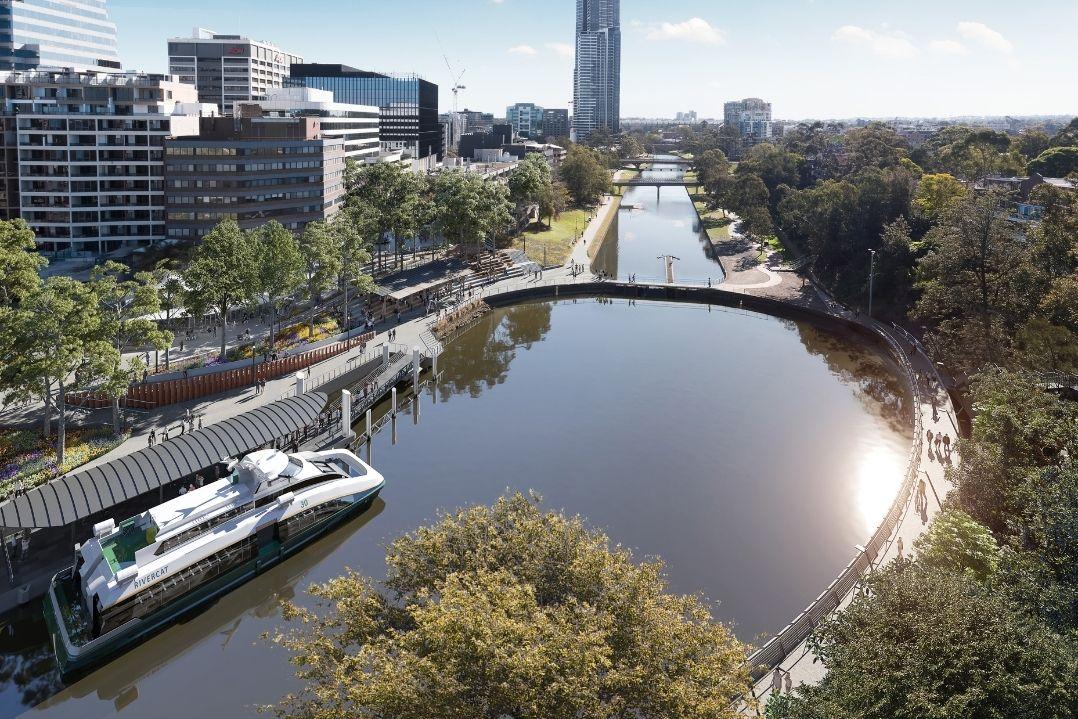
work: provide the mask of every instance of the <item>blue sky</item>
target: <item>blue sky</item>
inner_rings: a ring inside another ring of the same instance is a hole
[[[930,116],[977,114],[1078,114],[1078,62],[1073,29],[1078,26],[1078,1],[1072,0],[814,0],[623,0],[622,116],[672,116],[676,111],[695,110],[703,116],[720,116],[723,101],[755,95],[772,101],[776,118]],[[441,47],[457,70],[465,70],[460,106],[503,114],[507,103],[531,101],[550,107],[565,107],[571,97],[572,49],[575,3],[570,0],[196,0],[158,5],[147,0],[110,0],[125,68],[166,71],[166,37],[187,35],[196,26],[268,40],[311,61],[339,62],[364,68],[419,73],[442,86],[441,108],[451,108],[450,78]]]

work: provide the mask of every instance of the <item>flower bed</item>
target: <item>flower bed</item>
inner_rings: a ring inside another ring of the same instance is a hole
[[[0,501],[9,499],[20,485],[27,490],[45,483],[111,451],[125,440],[128,435],[115,437],[109,428],[68,431],[66,435],[66,456],[62,466],[58,466],[56,455],[49,441],[45,440],[37,430],[7,430],[0,432]]]
[[[310,328],[306,321],[296,323],[280,330],[276,335],[276,351],[291,349],[306,344],[315,343],[334,336],[340,332],[337,322],[334,318],[322,317],[315,321],[313,334],[309,332]],[[260,341],[238,346],[230,349],[227,354],[228,361],[235,361],[265,354],[269,351],[264,342]],[[207,366],[217,363],[208,362]]]

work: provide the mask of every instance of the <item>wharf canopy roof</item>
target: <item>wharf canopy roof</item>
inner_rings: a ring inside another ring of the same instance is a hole
[[[328,396],[318,391],[274,402],[199,430],[187,433],[95,467],[74,473],[31,490],[0,505],[0,527],[11,529],[62,527],[210,467],[223,459],[241,455],[311,424],[325,408]]]

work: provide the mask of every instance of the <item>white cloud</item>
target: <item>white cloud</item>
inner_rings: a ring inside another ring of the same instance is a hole
[[[647,39],[654,40],[675,40],[718,45],[725,43],[725,33],[702,18],[694,17],[686,21],[675,23],[665,22],[651,26],[646,35]]]
[[[572,57],[574,53],[574,49],[572,45],[565,43],[553,42],[545,44],[547,48],[556,54],[563,57]]]
[[[512,47],[507,50],[508,54],[513,54],[527,56],[535,56],[538,52],[535,48],[529,45],[518,45]]]
[[[933,41],[929,44],[929,48],[936,53],[946,55],[964,55],[969,53],[968,47],[957,41],[956,40],[937,40]]]
[[[980,22],[960,22],[957,26],[957,32],[965,39],[982,45],[993,50],[1008,53],[1013,50],[1014,45],[1001,34]]]
[[[918,49],[908,38],[901,34],[893,33],[882,33],[852,25],[846,25],[836,30],[832,36],[833,41],[868,49],[877,56],[888,58],[909,58],[917,55]]]

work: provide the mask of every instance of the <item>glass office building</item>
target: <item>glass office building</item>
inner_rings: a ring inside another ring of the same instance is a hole
[[[0,70],[31,70],[39,68],[70,68],[76,71],[117,72],[122,69],[117,47],[116,25],[109,18],[105,0],[0,0]]]
[[[443,132],[438,117],[438,86],[415,75],[389,75],[356,69],[345,65],[327,64],[292,64],[288,82],[290,86],[311,88],[332,91],[336,103],[377,106],[380,112],[380,140],[386,149],[403,149],[413,152],[416,158],[442,157]]]
[[[621,54],[620,15],[620,0],[577,0],[576,29],[576,58],[574,76],[574,98],[572,128],[577,140],[584,140],[597,129],[604,128],[615,134],[620,131],[620,58]]]

